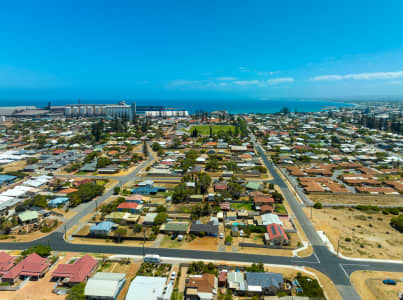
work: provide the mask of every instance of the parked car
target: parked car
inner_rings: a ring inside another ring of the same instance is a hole
[[[390,279],[387,279],[383,280],[383,283],[389,285],[396,285],[397,284],[395,280]]]
[[[220,239],[223,239],[224,238],[224,234],[222,233],[219,234]]]
[[[177,241],[182,241],[183,239],[183,235],[179,234],[181,235],[178,235]]]
[[[171,280],[174,280],[176,276],[176,272],[175,271],[171,273]]]
[[[175,240],[178,236],[178,233],[173,233],[171,237],[171,240]]]

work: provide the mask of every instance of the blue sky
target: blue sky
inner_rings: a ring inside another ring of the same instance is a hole
[[[279,97],[318,97],[376,95],[403,95],[403,17],[403,1],[285,1],[224,1],[151,1],[72,1],[9,1],[0,2],[0,99],[162,99],[187,98],[192,99],[211,98],[235,99],[246,98],[267,99]]]

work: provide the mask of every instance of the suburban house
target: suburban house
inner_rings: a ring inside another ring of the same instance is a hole
[[[272,224],[266,226],[267,233],[264,234],[264,237],[266,244],[271,245],[276,245],[280,246],[288,244],[289,240],[287,235],[284,230],[283,226],[276,223],[272,223]]]
[[[229,271],[227,275],[227,284],[228,288],[232,290],[235,296],[236,295],[241,295],[245,293],[247,289],[247,285],[242,272]]]
[[[190,234],[200,235],[203,234],[207,236],[217,237],[219,232],[218,225],[217,225],[213,222],[209,222],[205,224],[203,224],[195,222],[194,224],[193,222],[190,228]]]
[[[277,295],[278,291],[282,289],[282,287],[284,280],[282,274],[277,273],[265,272],[246,272],[247,291],[249,295],[253,294],[264,295]]]
[[[110,221],[104,221],[90,227],[90,233],[91,235],[104,236],[109,234],[112,230],[117,228],[118,226],[118,225]]]
[[[103,272],[99,272],[92,276],[88,281],[85,287],[84,294],[87,300],[116,300],[124,285],[126,281],[126,273],[115,273]]]
[[[34,277],[38,279],[44,276],[44,275],[48,270],[50,265],[47,261],[47,259],[42,257],[35,253],[32,253],[29,255],[16,265],[7,272],[2,276],[2,282],[8,282],[14,284],[18,278]]]
[[[118,211],[123,212],[128,212],[136,214],[140,214],[142,209],[142,205],[139,204],[134,202],[124,202],[120,204],[119,205],[117,208]]]
[[[58,207],[59,205],[63,205],[67,203],[69,200],[69,198],[67,197],[58,197],[54,199],[48,201],[48,206],[51,207]]]
[[[216,293],[217,293],[218,281],[214,274],[206,274],[200,275],[192,275],[186,279],[185,290],[185,300],[201,299],[206,300],[215,299]]]
[[[70,264],[59,264],[55,270],[52,274],[52,279],[57,280],[69,285],[77,284],[86,281],[95,269],[97,265],[97,261],[90,256],[86,255],[76,260]]]
[[[157,213],[148,213],[144,216],[143,221],[143,225],[153,225],[154,223],[154,221],[157,215]]]
[[[38,221],[39,217],[38,213],[35,211],[30,211],[28,210],[18,214],[18,217],[21,223],[24,224],[33,223]]]
[[[153,187],[143,186],[145,187],[140,186],[140,187],[135,188],[132,190],[132,194],[147,195],[154,195],[158,193],[159,192],[165,192],[166,190],[166,188],[162,187]]]
[[[16,260],[16,257],[12,256],[5,252],[0,252],[0,277],[4,274],[8,272],[14,265]]]
[[[130,285],[129,289],[125,298],[125,300],[131,300],[148,299],[152,300],[165,299],[171,299],[172,292],[173,288],[172,282],[169,286],[166,285],[167,279],[166,277],[154,277],[140,276],[136,276]]]
[[[166,233],[170,233],[187,234],[188,229],[189,227],[189,223],[187,222],[179,222],[171,221],[173,222],[168,222],[162,225],[160,229],[161,232]]]

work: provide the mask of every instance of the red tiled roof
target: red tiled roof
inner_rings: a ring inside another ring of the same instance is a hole
[[[268,232],[269,237],[271,240],[278,237],[282,237],[286,240],[288,240],[288,236],[286,235],[282,226],[278,224],[274,223],[271,224],[266,226],[267,234]]]
[[[52,277],[58,277],[69,278],[71,282],[77,283],[85,281],[89,276],[94,268],[97,264],[97,261],[90,256],[86,255],[75,261],[73,264],[59,264],[56,269],[52,274]]]
[[[4,252],[0,252],[0,274],[3,274],[9,271],[14,265],[14,263],[16,259],[16,257],[10,256],[8,253]]]
[[[227,272],[225,271],[221,271],[219,275],[219,281],[224,282],[226,281],[227,277]]]
[[[42,273],[49,267],[49,263],[47,263],[47,259],[42,257],[35,253],[29,255],[19,263],[13,267],[13,268],[3,275],[2,279],[14,279],[18,276],[38,276]]]
[[[126,200],[137,201],[142,201],[143,197],[142,195],[135,194],[133,195],[128,196],[127,195]]]
[[[199,277],[192,277],[187,279],[186,286],[188,288],[195,288],[200,292],[208,293],[212,293],[214,288],[215,275],[213,274],[206,274],[206,273]]]
[[[261,211],[273,211],[273,206],[271,205],[262,205],[260,208]]]
[[[89,178],[85,178],[87,179],[78,180],[80,181],[76,181],[72,184],[75,186],[78,186],[85,183],[89,183],[93,182],[93,180]]]
[[[78,191],[77,189],[73,188],[69,188],[62,190],[56,193],[61,194],[68,194]]]
[[[137,203],[129,202],[125,202],[121,203],[118,207],[118,209],[135,209],[139,206],[138,205]]]
[[[274,203],[274,199],[272,197],[268,196],[258,196],[254,197],[254,202],[257,203]]]
[[[215,184],[214,186],[215,190],[226,190],[227,188],[227,184]]]

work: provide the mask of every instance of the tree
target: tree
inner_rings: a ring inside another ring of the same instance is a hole
[[[117,242],[119,243],[121,242],[121,238],[127,235],[127,229],[125,228],[119,228],[114,231],[114,236],[117,237]]]
[[[81,283],[74,285],[68,292],[68,294],[66,298],[66,300],[85,300],[86,298],[85,294],[84,296],[85,285],[87,284],[83,283]]]
[[[155,141],[152,145],[152,150],[156,152],[160,151],[161,149],[162,151],[162,148],[160,144],[156,142]]]
[[[158,213],[162,212],[166,212],[167,210],[165,206],[163,205],[158,205],[156,209],[156,210]]]
[[[160,225],[164,223],[166,220],[168,216],[167,213],[163,212],[159,212],[161,213],[158,213],[154,220],[154,222],[156,225]]]
[[[185,202],[187,198],[191,193],[192,192],[188,189],[187,188],[185,183],[182,183],[176,186],[172,195],[172,202],[175,203],[180,203]]]
[[[37,246],[33,246],[25,250],[20,254],[24,257],[25,257],[32,253],[35,253],[42,257],[48,257],[51,253],[52,250],[51,247],[43,245],[35,245]]]
[[[243,189],[242,185],[239,184],[234,182],[229,182],[227,188],[227,189],[231,196],[232,197],[235,199],[239,199],[241,195]]]
[[[100,157],[99,159],[98,157],[97,164],[97,168],[103,168],[111,164],[112,163],[111,159],[110,159],[106,157]]]
[[[121,187],[117,186],[115,187],[114,188],[114,195],[118,195],[120,192],[120,188]]]
[[[96,142],[100,141],[102,137],[104,129],[104,126],[103,121],[101,118],[98,122],[93,124],[91,128],[91,133],[93,137],[94,137]]]
[[[200,188],[200,193],[204,195],[205,194],[208,192],[208,189],[210,185],[212,180],[211,180],[210,176],[206,173],[199,173],[198,176],[198,185]]]
[[[218,160],[216,159],[211,159],[206,162],[206,170],[213,171],[218,170],[219,168]]]

